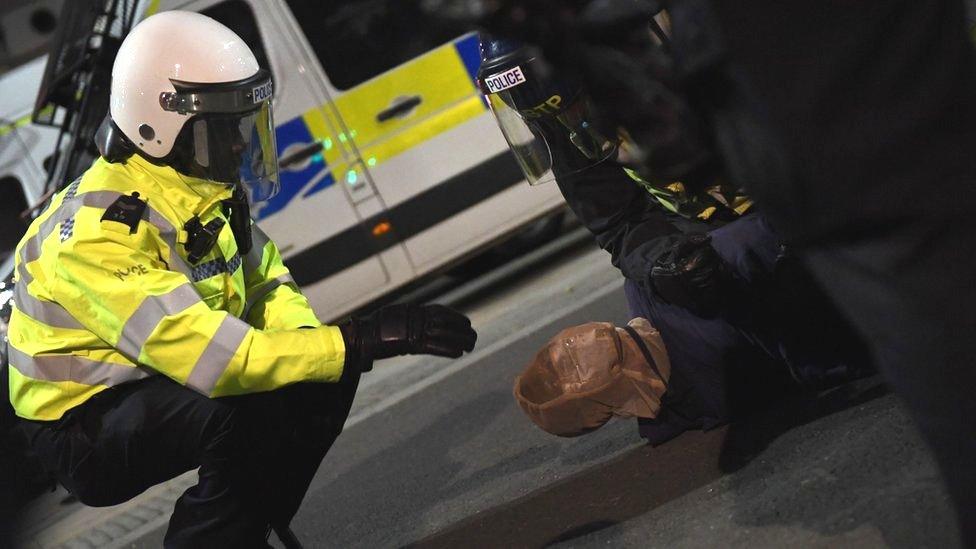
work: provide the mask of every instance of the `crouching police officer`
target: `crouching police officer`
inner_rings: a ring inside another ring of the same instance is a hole
[[[722,183],[715,161],[679,136],[650,153],[670,155],[670,162],[683,165],[681,171],[692,175],[687,186],[682,183],[649,183],[623,167],[625,155],[634,154],[623,141],[607,139],[591,117],[583,87],[554,72],[534,48],[511,40],[483,39],[480,84],[502,130],[530,183],[554,180],[575,213],[626,278],[625,289],[632,316],[648,319],[660,332],[673,365],[666,404],[656,416],[641,421],[641,433],[653,443],[660,443],[689,428],[711,428],[729,420],[733,412],[731,381],[751,387],[771,380],[776,373],[789,374],[804,385],[823,386],[858,375],[868,361],[857,341],[785,248],[764,218],[753,211],[751,201],[742,191]]]
[[[287,527],[323,457],[340,432],[349,411],[361,372],[369,371],[374,360],[408,353],[457,357],[473,348],[476,336],[466,317],[445,307],[397,305],[337,326],[322,326],[289,275],[274,244],[249,222],[248,203],[269,199],[278,187],[270,76],[240,38],[215,20],[191,12],[166,12],[146,19],[124,40],[113,68],[110,115],[96,137],[103,156],[80,178],[53,199],[49,208],[32,224],[17,250],[16,306],[10,324],[10,398],[43,461],[81,502],[95,506],[119,504],[154,485],[199,466],[199,482],[177,501],[166,537],[167,546],[263,546],[270,526]]]

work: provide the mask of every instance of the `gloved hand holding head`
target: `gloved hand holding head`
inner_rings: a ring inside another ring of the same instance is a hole
[[[217,21],[198,13],[182,11],[166,11],[150,17],[135,27],[123,41],[113,67],[109,115],[96,137],[101,154],[110,161],[120,161],[136,153],[156,164],[169,166],[184,175],[230,185],[242,185],[252,202],[262,202],[278,191],[277,156],[271,103],[273,91],[270,73],[261,68],[252,51],[238,35]]]
[[[711,318],[719,314],[728,306],[727,297],[734,294],[733,279],[729,268],[711,245],[711,237],[705,234],[687,234],[675,239],[673,246],[664,252],[656,259],[649,276],[649,285],[659,297],[669,303],[689,310],[694,314],[703,318]]]
[[[644,318],[630,320],[626,327],[619,328],[605,322],[592,322],[563,330],[546,344],[515,382],[514,393],[517,403],[533,422],[548,433],[568,437],[582,435],[603,426],[612,416],[653,418],[657,416],[671,371],[668,356],[659,332]]]

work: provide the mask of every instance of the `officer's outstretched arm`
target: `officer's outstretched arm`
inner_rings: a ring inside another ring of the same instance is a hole
[[[220,396],[265,391],[302,381],[335,382],[343,372],[345,348],[339,328],[332,326],[323,326],[308,330],[258,330],[226,312],[212,310],[201,298],[185,274],[170,269],[161,257],[168,257],[152,229],[143,223],[136,234],[102,228],[93,234],[76,234],[61,246],[55,278],[45,282],[53,298],[84,326],[131,361],[153,369],[208,396]]]
[[[444,306],[393,305],[363,319],[355,319],[342,327],[320,326],[309,329],[259,330],[227,312],[212,310],[200,297],[185,274],[171,269],[161,258],[163,249],[151,229],[142,224],[136,234],[105,229],[93,234],[76,234],[60,248],[55,277],[48,283],[51,296],[76,320],[132,362],[151,368],[203,394],[214,397],[266,391],[299,382],[336,382],[346,368],[369,370],[373,360],[403,354],[431,354],[455,357],[473,348],[477,336],[466,317]]]
[[[361,371],[370,371],[374,360],[407,354],[428,354],[456,358],[464,352],[472,350],[477,337],[467,317],[446,307],[437,305],[420,306],[408,303],[385,307],[367,316],[357,316],[340,325],[346,350],[345,365],[353,364]],[[253,247],[243,261],[247,299],[247,306],[244,317],[252,326],[262,329],[291,329],[316,326],[320,324],[283,263],[277,247],[256,225],[252,229]]]

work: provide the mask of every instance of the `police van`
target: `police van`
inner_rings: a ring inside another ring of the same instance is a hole
[[[477,35],[455,36],[424,19],[417,0],[142,0],[141,18],[169,8],[198,11],[219,21],[239,34],[273,75],[281,192],[251,212],[257,222],[277,243],[293,275],[323,320],[335,319],[399,287],[483,249],[532,222],[562,210],[564,203],[555,185],[528,187],[474,82],[480,59]],[[56,147],[49,129],[14,123],[0,141],[0,172],[0,189],[7,204],[13,186],[24,189],[10,210],[42,200],[45,158]],[[7,91],[33,102],[25,82],[38,76],[45,66],[41,58],[4,74],[0,82],[1,103],[9,103]],[[23,120],[23,113],[4,113],[7,120]],[[18,238],[6,238],[3,246],[13,246]]]

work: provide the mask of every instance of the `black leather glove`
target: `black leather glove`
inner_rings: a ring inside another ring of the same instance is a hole
[[[396,304],[384,307],[365,317],[352,319],[340,325],[346,348],[347,364],[358,364],[360,371],[371,371],[373,360],[408,354],[427,354],[455,358],[460,357],[463,352],[472,350],[478,337],[466,316],[448,307],[441,305]]]
[[[653,290],[667,302],[689,310],[698,316],[708,318],[716,315],[723,309],[730,284],[730,276],[724,263],[710,244],[710,237],[706,235],[687,235],[659,257],[652,268],[650,277]]]

